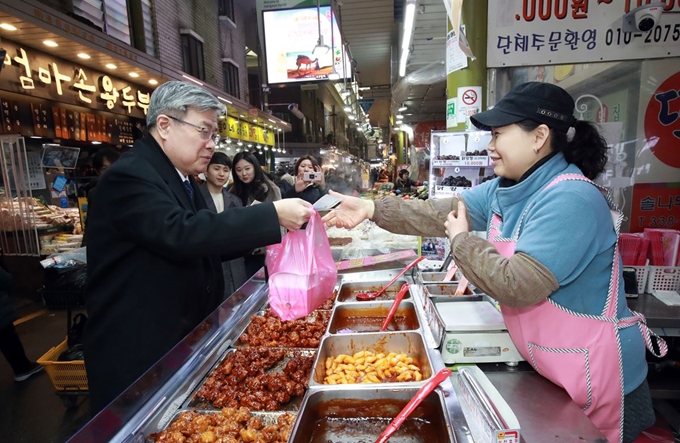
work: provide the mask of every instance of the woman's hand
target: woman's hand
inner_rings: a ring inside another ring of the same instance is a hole
[[[445,231],[450,241],[452,241],[455,236],[463,232],[469,232],[469,225],[467,219],[467,211],[463,201],[459,201],[457,210],[451,211],[448,215],[445,224]]]
[[[375,206],[373,200],[365,200],[355,197],[344,195],[331,190],[329,194],[338,198],[342,201],[339,206],[328,213],[322,220],[329,226],[341,227],[347,229],[353,228],[365,220],[373,217]]]
[[[296,193],[300,193],[307,187],[309,183],[303,180],[303,173],[298,173],[298,174],[295,178],[295,182],[294,186],[295,190]]]

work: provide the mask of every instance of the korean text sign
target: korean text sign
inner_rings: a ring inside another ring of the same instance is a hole
[[[487,67],[497,67],[558,64],[672,57],[680,56],[680,1],[666,0],[666,8],[659,21],[649,32],[625,33],[622,29],[622,19],[625,13],[652,0],[496,0],[493,7],[489,7],[487,50]]]

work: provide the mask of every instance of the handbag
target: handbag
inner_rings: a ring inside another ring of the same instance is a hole
[[[337,278],[337,268],[333,259],[329,243],[319,212],[315,211],[304,229],[288,232],[280,244],[267,246],[266,262],[269,274],[269,304],[274,313],[283,320],[292,320],[304,317],[320,307],[324,302],[332,297],[333,291]]]

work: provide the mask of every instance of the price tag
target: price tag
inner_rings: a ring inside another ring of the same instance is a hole
[[[484,167],[490,165],[490,160],[488,156],[469,156],[467,157],[463,157],[460,162],[461,162],[461,166],[475,166]]]
[[[470,187],[443,186],[437,185],[435,188],[434,192],[437,197],[457,197],[461,195],[463,191],[470,189]]]

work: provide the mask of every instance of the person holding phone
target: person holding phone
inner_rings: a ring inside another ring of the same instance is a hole
[[[282,198],[299,198],[313,204],[327,193],[324,175],[318,163],[314,157],[310,155],[306,155],[299,158],[295,164],[295,183],[293,187],[284,192]]]
[[[492,137],[487,147],[496,177],[466,191],[459,197],[421,201],[388,197],[372,201],[337,195],[343,203],[323,218],[327,225],[352,228],[365,219],[371,219],[382,228],[395,233],[450,238],[454,262],[470,282],[498,301],[510,337],[524,358],[543,376],[563,388],[611,443],[629,443],[654,422],[655,418],[647,377],[646,346],[657,358],[665,355],[668,346],[647,327],[644,317],[627,307],[617,238],[622,217],[600,187],[593,182],[605,169],[607,161],[607,145],[594,124],[574,118],[575,102],[566,90],[548,83],[531,82],[517,85],[491,109],[471,116],[471,122],[480,129],[491,131]],[[487,231],[486,240],[469,231]]]

